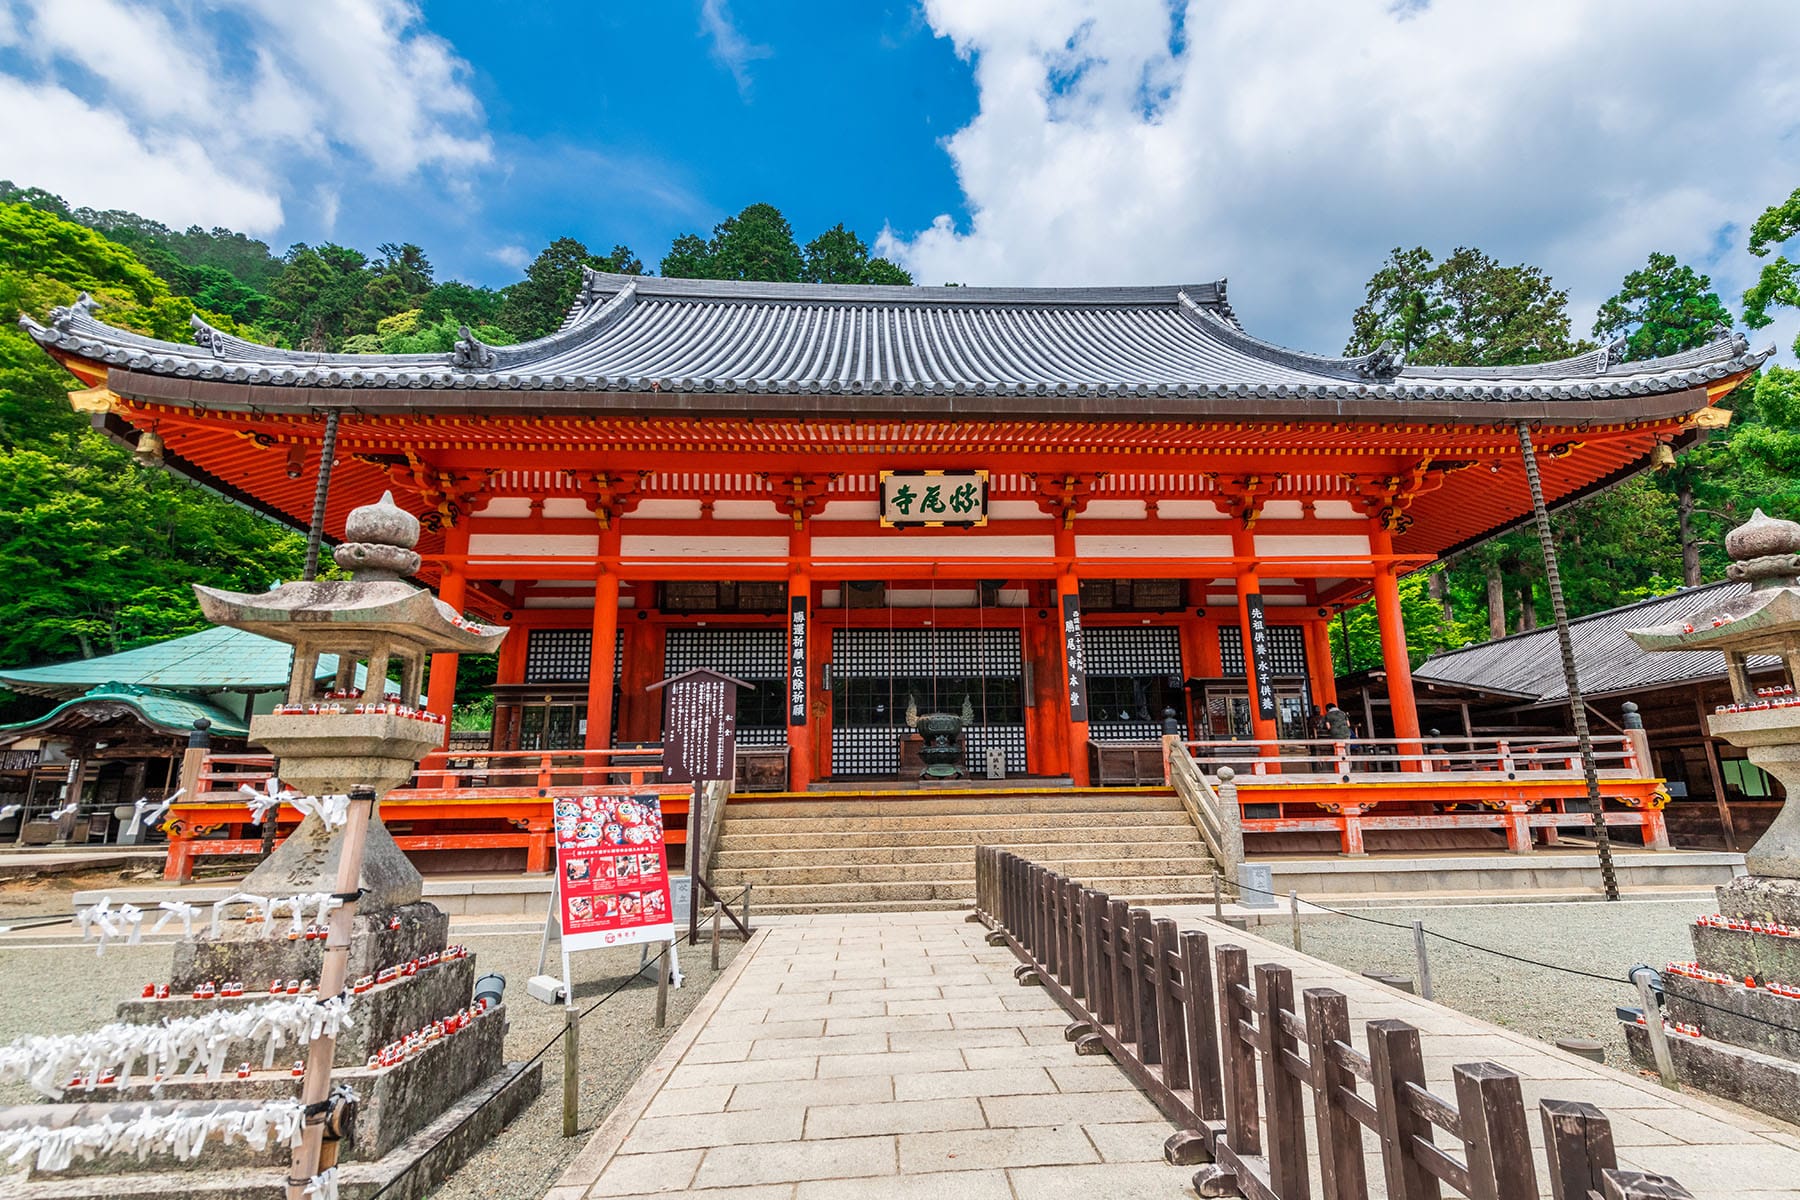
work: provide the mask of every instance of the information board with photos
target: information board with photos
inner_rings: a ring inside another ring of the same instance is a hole
[[[556,899],[564,952],[644,942],[672,941],[675,933],[663,818],[658,796],[649,793],[637,795],[601,795],[557,798],[553,809],[557,856]]]

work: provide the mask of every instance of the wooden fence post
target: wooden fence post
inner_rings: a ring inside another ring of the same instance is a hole
[[[1129,935],[1131,979],[1134,1015],[1137,1029],[1138,1058],[1145,1066],[1158,1065],[1162,1060],[1156,987],[1146,957],[1153,946],[1153,931],[1151,918],[1146,909],[1134,908],[1131,912]]]
[[[1211,960],[1207,936],[1197,931],[1185,931],[1181,936],[1183,985],[1186,996],[1187,1041],[1190,1063],[1189,1074],[1195,1112],[1203,1120],[1215,1121],[1222,1118],[1224,1110],[1220,1072],[1219,1045]]]
[[[1298,1057],[1299,1042],[1282,1018],[1293,1011],[1292,971],[1277,964],[1258,964],[1255,968],[1256,1001],[1269,1184],[1277,1196],[1301,1198],[1309,1194],[1302,1081],[1283,1064],[1288,1056]]]
[[[1587,1200],[1590,1192],[1601,1193],[1605,1186],[1604,1173],[1617,1165],[1616,1152],[1609,1121],[1598,1107],[1588,1102],[1542,1099],[1539,1106],[1544,1133],[1549,1182],[1553,1200]]]
[[[1083,915],[1083,961],[1086,980],[1086,1005],[1098,1025],[1108,1024],[1112,1021],[1111,995],[1106,980],[1102,934],[1107,897],[1095,890],[1083,888],[1081,894],[1081,903]]]
[[[1183,1090],[1189,1087],[1189,1061],[1186,1029],[1179,997],[1174,986],[1178,959],[1178,936],[1175,922],[1167,917],[1154,920],[1152,932],[1152,963],[1159,1041],[1162,1053],[1163,1081],[1170,1089]]]
[[[1320,1156],[1322,1200],[1365,1200],[1368,1193],[1361,1126],[1348,1111],[1341,1098],[1344,1093],[1355,1094],[1358,1078],[1337,1060],[1335,1045],[1350,1045],[1351,1035],[1347,997],[1333,989],[1311,988],[1302,993],[1314,1095],[1315,1136]]]
[[[1454,1065],[1452,1071],[1465,1156],[1474,1200],[1536,1200],[1538,1194],[1528,1128],[1519,1077],[1515,1073],[1493,1062]]]
[[[1081,885],[1063,876],[1060,881],[1061,899],[1064,922],[1064,934],[1062,948],[1062,981],[1076,999],[1084,998],[1085,992],[1082,983],[1079,894]]]
[[[1136,1010],[1130,972],[1131,968],[1131,918],[1129,905],[1125,900],[1111,899],[1108,906],[1109,924],[1112,937],[1111,950],[1111,987],[1116,1025],[1116,1036],[1121,1043],[1130,1044],[1137,1040]]]
[[[1261,1142],[1256,1091],[1256,1069],[1254,1053],[1245,1043],[1241,1030],[1251,1015],[1238,990],[1249,986],[1249,973],[1246,949],[1238,946],[1221,946],[1215,951],[1215,961],[1220,1022],[1220,1043],[1227,1145],[1240,1156],[1261,1154]]]
[[[1372,1077],[1373,1099],[1389,1200],[1439,1200],[1441,1193],[1438,1181],[1420,1162],[1412,1148],[1413,1138],[1433,1144],[1433,1125],[1413,1108],[1407,1098],[1406,1085],[1426,1086],[1418,1029],[1394,1018],[1369,1021],[1366,1026]]]

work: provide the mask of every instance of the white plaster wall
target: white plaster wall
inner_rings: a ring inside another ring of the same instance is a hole
[[[713,517],[717,520],[751,520],[774,519],[781,517],[783,513],[772,500],[719,500],[714,502]]]
[[[672,534],[626,534],[621,537],[621,556],[628,558],[763,558],[772,557],[785,558],[788,550],[788,538],[778,537],[685,536]]]
[[[664,498],[643,500],[625,519],[629,521],[644,519],[698,519],[701,515],[701,502],[697,499]]]
[[[1203,558],[1230,557],[1232,553],[1232,538],[1228,535],[1099,535],[1078,533],[1075,539],[1077,555],[1086,558],[1123,558],[1142,557]]]
[[[1158,512],[1160,517],[1170,519],[1199,520],[1221,520],[1228,519],[1228,515],[1220,511],[1211,500],[1180,500],[1172,499],[1159,501]]]
[[[978,559],[1012,557],[1049,558],[1054,552],[1054,538],[1050,535],[937,535],[912,532],[873,537],[838,537],[813,535],[812,552],[815,557],[897,558],[973,558]]]
[[[598,552],[598,535],[471,533],[469,551],[470,557],[491,558],[522,557],[594,557]]]
[[[1337,559],[1367,556],[1370,552],[1368,535],[1272,535],[1258,534],[1253,541],[1258,555],[1291,559],[1316,557]]]

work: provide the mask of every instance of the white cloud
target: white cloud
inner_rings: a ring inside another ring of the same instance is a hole
[[[773,52],[769,47],[750,42],[735,25],[726,0],[702,0],[700,17],[702,33],[710,40],[712,55],[731,72],[741,95],[747,95],[752,82],[748,70],[749,62],[770,57]]]
[[[974,65],[980,111],[947,142],[972,219],[964,229],[947,217],[910,236],[885,233],[878,248],[903,262],[921,282],[1030,283],[1185,281],[1231,276],[1231,299],[1251,330],[1312,349],[1338,350],[1365,281],[1392,246],[1423,244],[1441,253],[1463,244],[1546,268],[1570,294],[1578,332],[1586,333],[1595,306],[1652,250],[1668,251],[1709,272],[1730,303],[1755,274],[1740,227],[1800,183],[1795,140],[1800,82],[1800,31],[1785,0],[1747,0],[1702,20],[1680,0],[1442,0],[1396,12],[1391,0],[1325,0],[1279,5],[1247,0],[1168,5],[1156,0],[925,0],[927,21]]]
[[[507,244],[489,251],[489,257],[507,267],[521,271],[532,261],[532,254],[526,247],[516,244]]]
[[[466,83],[467,67],[447,42],[424,29],[422,13],[411,0],[217,0],[205,9],[182,0],[129,4],[121,0],[19,0],[0,23],[0,34],[17,46],[21,67],[0,79],[8,94],[9,135],[0,146],[0,176],[62,193],[72,204],[127,208],[172,224],[216,223],[267,236],[283,223],[282,197],[311,192],[329,229],[342,186],[366,179],[401,183],[427,172],[452,189],[493,154],[479,104]],[[21,136],[22,112],[47,118]]]
[[[75,95],[56,86],[31,87],[0,75],[0,110],[7,114],[7,137],[0,158],[0,173],[23,186],[37,186],[89,207],[128,209],[183,229],[193,223],[264,233],[279,226],[284,216],[280,196],[273,187],[224,172],[198,140],[178,135],[142,136],[116,113],[94,108]]]

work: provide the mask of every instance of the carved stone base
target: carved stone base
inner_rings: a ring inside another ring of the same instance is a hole
[[[338,861],[343,843],[342,831],[328,832],[317,816],[309,816],[242,882],[241,891],[268,896],[334,892]],[[368,829],[359,885],[366,892],[359,902],[359,912],[380,912],[420,901],[423,889],[423,878],[394,840],[382,821],[378,807]]]

